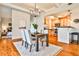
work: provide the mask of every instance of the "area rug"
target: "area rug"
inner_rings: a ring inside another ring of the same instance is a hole
[[[45,43],[43,47],[42,47],[40,42],[39,46],[39,50],[40,51],[36,52],[36,47],[34,46],[33,45],[32,50],[33,51],[29,52],[29,48],[27,48],[23,46],[22,47],[22,42],[14,42],[14,44],[16,48],[22,57],[23,56],[56,56],[62,49],[62,47],[50,44],[49,43],[49,48],[48,46],[47,48]]]

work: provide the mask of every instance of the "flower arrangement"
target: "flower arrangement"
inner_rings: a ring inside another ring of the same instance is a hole
[[[32,24],[34,28],[36,31],[35,33],[39,33],[37,31],[38,25],[34,23],[35,24]]]
[[[37,31],[38,25],[34,23],[35,24],[32,24],[35,30],[36,29]]]

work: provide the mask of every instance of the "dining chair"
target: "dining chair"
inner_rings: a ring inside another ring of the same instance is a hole
[[[8,32],[7,35],[8,38],[12,39],[12,32]]]
[[[22,41],[22,47],[24,43],[25,48],[26,46],[26,41],[27,43],[25,35],[25,29],[21,29],[21,33]]]
[[[31,31],[29,32],[34,34],[36,31],[35,29],[31,28],[29,31]],[[32,36],[31,35],[32,40],[36,40],[36,37]]]
[[[48,30],[43,30],[44,35],[45,34],[48,34]]]
[[[41,37],[40,40],[42,44],[42,47],[43,45],[46,40],[46,35],[48,35],[48,30],[42,30],[42,34],[45,34],[45,36]]]
[[[31,34],[30,30],[25,29],[27,30],[25,30],[25,35],[27,42],[27,47],[29,45],[30,46],[30,50],[29,51],[31,52],[32,47],[35,43],[36,42],[32,41]]]

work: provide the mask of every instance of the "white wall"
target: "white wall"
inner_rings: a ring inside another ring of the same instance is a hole
[[[12,10],[12,32],[13,36],[12,34],[12,39],[21,38],[21,35],[19,27],[24,27],[25,25],[27,29],[29,29],[30,23],[30,15],[26,13],[16,10]]]
[[[44,21],[43,23],[44,19],[44,17],[45,16],[41,15],[37,17],[32,17],[31,20],[31,24],[34,23],[38,24],[38,29],[36,30],[41,31],[39,30],[43,29]]]
[[[38,18],[37,22],[39,26],[38,29],[38,31],[42,29],[44,29],[44,16],[42,15]]]
[[[12,9],[8,7],[2,6],[0,6],[0,11],[1,17],[10,18],[12,17]]]
[[[75,31],[79,31],[79,23],[74,23],[73,20],[75,19],[79,19],[79,7],[77,8],[75,8],[72,12],[71,18],[72,22],[71,21],[71,26],[75,27],[77,30]]]

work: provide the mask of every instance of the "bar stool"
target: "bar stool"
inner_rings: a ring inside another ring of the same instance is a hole
[[[76,42],[78,45],[79,41],[79,32],[74,32],[70,33],[71,35],[71,42],[75,41],[74,40],[74,35],[77,35],[77,39]]]

